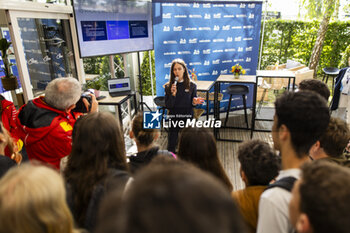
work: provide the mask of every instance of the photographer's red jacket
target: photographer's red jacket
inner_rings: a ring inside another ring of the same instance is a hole
[[[4,127],[11,135],[15,140],[17,138],[16,131],[17,126],[16,123],[16,119],[17,111],[13,103],[14,102],[12,102],[5,99],[3,100],[1,100],[2,111],[1,115],[1,119]]]
[[[23,140],[26,151],[30,160],[34,159],[48,163],[59,169],[61,157],[62,158],[70,154],[71,150],[72,134],[73,127],[76,120],[77,115],[53,108],[45,103],[43,97],[39,97],[29,102],[20,109],[17,117],[18,135]]]

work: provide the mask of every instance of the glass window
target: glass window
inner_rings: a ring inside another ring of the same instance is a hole
[[[18,18],[18,24],[20,28],[22,42],[25,53],[29,74],[34,96],[42,94],[48,82],[59,77],[73,77],[77,78],[77,74],[74,59],[73,47],[71,39],[71,34],[68,20],[56,19],[45,19],[23,18]]]

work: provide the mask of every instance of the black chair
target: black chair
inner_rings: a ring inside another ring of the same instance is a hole
[[[160,111],[162,111],[162,120],[163,120],[166,109],[165,100],[165,96],[158,96],[154,98],[154,102],[159,108],[160,106]]]
[[[247,86],[243,85],[230,85],[227,89],[227,93],[230,94],[226,117],[225,121],[224,126],[226,126],[230,110],[231,106],[231,102],[232,96],[236,96],[238,95],[242,96],[244,111],[245,117],[245,121],[247,126],[247,130],[249,128],[248,121],[247,113],[246,100],[246,96],[249,92],[249,90]]]
[[[324,75],[322,81],[326,83],[327,85],[328,81],[328,78],[331,77],[332,79],[332,91],[334,90],[334,86],[335,78],[339,73],[340,70],[338,68],[332,67],[327,67],[322,69],[324,73]]]

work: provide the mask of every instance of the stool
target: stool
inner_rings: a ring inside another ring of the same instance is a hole
[[[166,108],[165,101],[165,96],[159,96],[154,98],[154,102],[159,108],[160,106],[160,111],[162,111],[162,119],[163,119],[165,112]]]
[[[246,96],[249,92],[249,90],[247,86],[243,85],[230,85],[227,89],[227,93],[230,94],[226,117],[224,125],[225,127],[228,119],[228,118],[231,105],[231,100],[233,95],[241,95],[243,100],[244,111],[245,117],[245,121],[247,126],[247,130],[249,128],[247,115],[246,104]]]
[[[322,69],[324,73],[324,75],[322,81],[326,83],[327,84],[329,76],[332,77],[332,93],[334,89],[334,80],[337,75],[338,75],[340,70],[338,68],[332,67],[327,67]]]

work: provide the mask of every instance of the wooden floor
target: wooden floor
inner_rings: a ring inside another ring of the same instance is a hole
[[[237,154],[238,148],[241,143],[219,141],[217,143],[220,159],[223,165],[225,170],[230,178],[235,190],[243,188],[244,184],[241,179],[239,173],[239,162],[237,158]],[[222,138],[237,139],[245,141],[250,139],[250,131],[246,130],[228,129],[220,129],[220,137]],[[245,123],[244,118],[242,114],[230,115],[227,125],[244,127]],[[253,132],[253,139],[259,139],[268,142],[272,147],[272,140],[271,133],[259,132]],[[162,130],[162,134],[158,142],[159,145],[165,150],[167,146],[167,133]],[[261,129],[271,129],[272,122],[256,121],[256,128]],[[250,114],[249,116],[249,124],[250,122]]]

